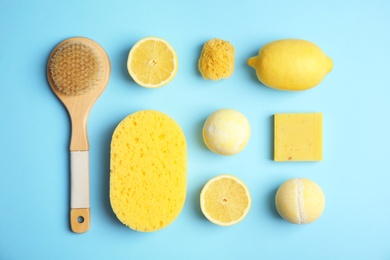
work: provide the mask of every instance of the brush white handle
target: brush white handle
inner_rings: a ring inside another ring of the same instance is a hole
[[[83,233],[88,231],[90,223],[90,191],[89,156],[89,151],[70,151],[70,166],[71,170],[70,183],[71,195],[70,193],[71,211],[70,218],[72,231],[78,233]]]

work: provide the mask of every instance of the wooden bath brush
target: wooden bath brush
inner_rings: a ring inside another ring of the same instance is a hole
[[[78,233],[84,233],[89,229],[90,221],[89,155],[89,146],[87,130],[87,123],[90,110],[95,102],[102,93],[108,84],[110,73],[110,61],[104,49],[97,43],[89,39],[81,37],[76,37],[65,40],[56,46],[51,53],[48,61],[47,72],[48,80],[51,87],[54,92],[64,105],[69,113],[71,124],[70,157],[70,222],[72,231]]]

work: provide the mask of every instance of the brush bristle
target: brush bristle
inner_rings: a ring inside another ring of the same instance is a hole
[[[61,92],[67,95],[81,95],[95,88],[99,85],[103,77],[103,69],[101,57],[97,51],[92,47],[82,42],[76,41],[72,41],[58,48],[50,61],[50,65],[49,66],[53,81],[57,89]]]

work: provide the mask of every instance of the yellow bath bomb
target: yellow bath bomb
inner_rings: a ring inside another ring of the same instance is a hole
[[[320,186],[311,180],[303,178],[293,178],[283,183],[277,191],[275,201],[277,210],[284,219],[295,224],[308,224],[318,219],[322,214],[325,208],[325,196]]]
[[[250,124],[247,118],[243,114],[238,111],[230,109],[222,109],[215,112],[209,116],[204,124],[203,131],[203,138],[206,145],[210,150],[218,154],[225,155],[233,155],[238,153],[245,148],[249,140],[251,132],[250,129]]]
[[[112,208],[118,219],[127,226],[138,231],[155,231],[165,227],[174,221],[182,210],[186,196],[187,152],[185,136],[179,125],[169,116],[160,112],[151,110],[143,110],[130,115],[120,122],[113,133],[111,145],[110,171],[110,200]]]
[[[226,41],[219,39],[215,38],[205,43],[202,50],[198,63],[199,70],[202,75],[204,79],[217,80],[224,79],[229,77],[233,74],[234,68],[235,51],[233,45]]]
[[[333,62],[318,46],[311,42],[305,40],[295,39],[285,39],[272,42],[267,44],[260,49],[258,56],[253,57],[248,60],[248,64],[256,70],[256,74],[259,80],[265,85],[269,87],[281,90],[285,90],[296,91],[309,89],[314,87],[320,83],[324,78],[333,68]]]

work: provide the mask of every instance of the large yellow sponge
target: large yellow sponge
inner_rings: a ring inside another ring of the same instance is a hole
[[[234,68],[235,50],[232,44],[227,41],[216,38],[205,43],[202,50],[198,63],[199,70],[202,75],[204,79],[217,80],[224,79],[229,77],[233,74]]]
[[[165,227],[174,221],[181,211],[185,202],[186,194],[187,152],[185,136],[179,125],[169,116],[160,112],[151,110],[143,110],[130,115],[123,120],[116,128],[113,134],[111,145],[110,178],[110,199],[112,208],[119,220],[124,224],[137,231],[155,231]]]

